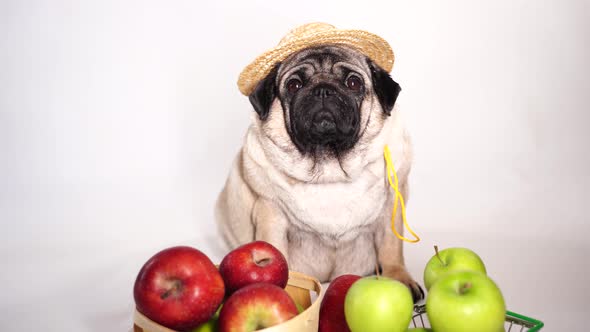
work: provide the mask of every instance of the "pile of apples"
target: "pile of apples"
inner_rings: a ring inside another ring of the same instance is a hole
[[[227,254],[217,268],[207,256],[195,248],[183,246],[168,248],[157,253],[144,264],[137,277],[134,286],[134,297],[137,310],[150,319],[166,327],[180,331],[203,332],[248,332],[276,325],[291,319],[299,313],[298,306],[284,289],[288,281],[289,271],[286,259],[278,249],[266,242],[255,241],[237,248]]]
[[[159,324],[178,331],[205,332],[250,332],[280,324],[296,316],[302,310],[285,291],[289,274],[287,261],[278,249],[266,242],[255,241],[237,248],[227,254],[217,268],[205,254],[194,248],[184,246],[165,249],[151,257],[141,268],[134,285],[134,297],[137,310],[147,317]],[[424,270],[424,284],[427,290],[426,311],[431,328],[408,328],[415,308],[410,290],[401,282],[382,276],[363,277],[355,275],[341,275],[331,282],[322,299],[319,316],[319,332],[404,332],[409,331],[462,332],[466,331],[491,332],[503,331],[506,310],[503,296],[496,284],[487,276],[485,265],[476,253],[466,248],[451,248],[439,251],[435,245],[435,254],[427,263]]]
[[[459,332],[495,332],[504,331],[506,307],[502,294],[496,284],[488,277],[483,261],[474,251],[464,248],[449,248],[441,251],[435,246],[435,254],[427,263],[424,270],[424,284],[428,291],[426,303],[426,311],[431,328],[408,328],[414,309],[411,293],[407,287],[398,281],[385,277],[375,276],[362,278],[355,275],[342,275],[332,281],[323,298],[320,309],[319,332],[404,332],[408,331]]]

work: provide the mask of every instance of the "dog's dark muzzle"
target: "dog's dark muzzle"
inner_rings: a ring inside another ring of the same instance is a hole
[[[329,136],[334,136],[337,132],[337,128],[335,120],[333,114],[329,111],[321,110],[313,116],[311,132],[318,137]]]
[[[295,128],[296,137],[294,137],[300,148],[305,151],[313,151],[317,147],[329,147],[338,151],[342,151],[353,146],[356,139],[357,130],[359,119],[358,111],[355,102],[346,96],[340,93],[334,88],[328,85],[318,85],[302,100],[294,105],[293,111],[296,119],[293,124]]]

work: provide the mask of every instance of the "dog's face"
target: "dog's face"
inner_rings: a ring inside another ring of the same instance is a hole
[[[358,51],[343,46],[324,46],[309,48],[292,55],[274,68],[272,72],[259,84],[249,98],[259,116],[261,122],[270,121],[274,112],[283,112],[275,116],[275,120],[280,117],[290,143],[302,157],[312,159],[315,168],[318,162],[334,159],[338,160],[343,172],[342,161],[350,155],[360,143],[366,143],[379,133],[386,117],[390,115],[400,90],[399,86],[387,73]],[[272,140],[285,142],[284,132],[276,130],[273,126],[267,126],[266,134]]]
[[[360,109],[366,94],[363,77],[364,68],[353,53],[341,48],[320,48],[298,53],[279,67],[277,84],[279,98],[288,118],[287,129],[293,142],[303,154],[331,152],[339,154],[352,148],[357,141],[360,129]]]

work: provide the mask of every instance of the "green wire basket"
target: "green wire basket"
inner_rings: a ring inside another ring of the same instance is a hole
[[[544,323],[538,320],[525,316],[510,311],[506,311],[506,317],[505,330],[510,332],[514,331],[525,332],[523,331],[532,332],[539,331],[544,325]],[[412,319],[413,327],[429,327],[428,320],[426,314],[426,305],[416,305],[414,308],[415,313]]]

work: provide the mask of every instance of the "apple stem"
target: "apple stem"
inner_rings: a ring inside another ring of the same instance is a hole
[[[377,279],[379,279],[380,275],[379,266],[378,260],[375,265],[375,270]]]
[[[472,286],[473,285],[469,282],[466,283],[461,285],[460,290],[459,288],[459,293],[463,295],[463,294],[467,293]]]
[[[442,259],[439,254],[438,246],[436,245],[434,245],[435,252],[437,257],[443,266],[446,266],[445,262]]]
[[[269,258],[262,258],[264,259],[257,260],[256,259],[255,264],[260,267],[263,267],[271,263],[271,259]]]
[[[170,288],[160,296],[162,300],[164,300],[170,296],[175,295],[181,290],[182,286],[182,282],[181,282],[178,280],[174,280],[171,288]]]

